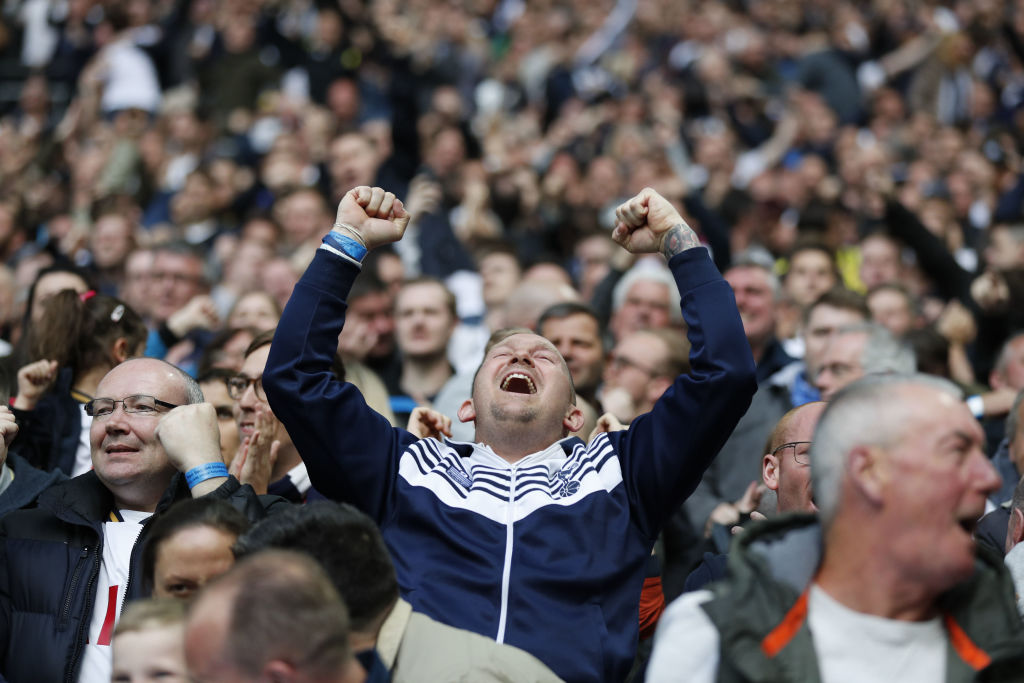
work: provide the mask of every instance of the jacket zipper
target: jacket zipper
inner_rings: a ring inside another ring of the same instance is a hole
[[[511,470],[511,479],[509,493],[509,503],[506,516],[506,544],[502,579],[500,616],[496,640],[499,644],[504,643],[507,618],[510,576],[514,537],[514,506],[517,470],[514,466]]]
[[[65,683],[74,683],[75,673],[79,667],[83,645],[84,630],[91,621],[83,618],[79,624],[71,659],[66,669]],[[94,597],[94,586],[99,573],[101,555],[102,539],[97,546],[97,551],[94,555],[93,569],[86,587],[86,614],[91,614]]]
[[[129,566],[128,579],[126,583],[124,597],[119,615],[122,615],[129,601],[130,592],[134,577],[136,573],[136,567],[137,553],[141,544],[140,542],[147,530],[148,525],[155,515],[155,513],[141,523],[142,527],[133,545],[129,560]],[[142,571],[140,566],[139,571]]]
[[[89,547],[86,546],[82,548],[78,561],[75,566],[71,582],[60,616],[58,623],[58,630],[65,630],[69,617],[71,604],[76,594],[76,590],[80,579],[81,569],[84,562],[88,557]]]

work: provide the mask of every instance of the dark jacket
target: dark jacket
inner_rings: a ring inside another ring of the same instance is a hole
[[[102,523],[109,520],[115,507],[114,498],[93,471],[49,488],[40,497],[36,508],[13,512],[0,521],[0,673],[9,683],[75,681],[86,642],[102,555]],[[252,520],[261,519],[278,500],[260,500],[248,486],[243,486],[233,477],[209,495],[228,500]],[[142,597],[141,552],[150,525],[147,521],[132,551],[130,576],[125,601]],[[192,497],[181,474],[176,474],[156,509],[155,517],[175,502]]]
[[[807,588],[820,560],[821,532],[815,515],[791,515],[760,523],[737,538],[729,555],[729,579],[712,587],[714,598],[701,606],[719,631],[721,645],[718,681],[760,681],[814,683],[821,678],[806,615]],[[1001,559],[979,549],[975,575],[944,593],[937,602],[949,634],[946,681],[1019,681],[1024,667],[1024,626],[1017,614],[1012,581]]]
[[[1008,439],[1004,438],[1000,443],[992,459],[992,463],[1002,479],[1002,487],[988,498],[996,507],[1012,499],[1021,475],[1010,456]]]
[[[14,478],[10,485],[0,496],[0,518],[15,510],[28,506],[36,500],[44,491],[68,478],[60,471],[44,472],[31,466],[26,460],[13,453],[8,455],[6,463],[14,473]]]
[[[349,262],[321,249],[291,295],[268,358],[262,382],[273,411],[293,436],[315,486],[330,498],[354,503],[378,521],[393,557],[401,592],[416,610],[446,624],[480,633],[531,652],[566,681],[623,681],[632,662],[637,640],[638,604],[650,551],[665,520],[693,488],[746,407],[755,388],[754,365],[731,292],[703,249],[692,249],[668,261],[678,283],[691,343],[691,374],[679,376],[650,412],[635,419],[629,430],[600,435],[589,444],[568,437],[511,465],[482,444],[417,439],[370,410],[356,388],[336,380],[330,370],[345,312],[345,297],[359,269]]]

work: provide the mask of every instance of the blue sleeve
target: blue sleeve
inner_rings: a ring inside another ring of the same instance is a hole
[[[706,250],[699,248],[685,251],[668,261],[681,293],[681,305],[690,344],[690,373],[679,376],[648,413],[637,417],[626,431],[614,432],[609,435],[618,452],[634,519],[647,537],[653,539],[669,516],[692,492],[749,405],[756,388],[754,361],[744,333],[732,290],[714,266]]]
[[[415,439],[409,432],[393,428],[386,418],[369,408],[358,389],[350,383],[337,381],[330,370],[345,317],[346,305],[344,300],[359,270],[354,264],[323,250],[318,250],[313,261],[296,286],[277,327],[263,376],[263,385],[274,414],[285,426],[306,465],[313,485],[328,498],[354,504],[372,516],[380,524],[384,521],[394,490],[400,453]]]

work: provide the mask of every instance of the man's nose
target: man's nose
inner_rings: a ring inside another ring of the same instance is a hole
[[[998,472],[984,453],[979,448],[977,459],[976,457],[977,466],[981,468],[979,475],[980,487],[987,495],[994,493],[1000,489],[1002,485],[1002,479]]]
[[[115,403],[113,410],[109,416],[104,420],[104,426],[107,433],[123,433],[129,431],[129,427],[127,421],[128,417],[128,413],[124,411],[123,404]]]

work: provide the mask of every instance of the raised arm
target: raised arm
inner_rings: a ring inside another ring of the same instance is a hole
[[[701,476],[748,407],[756,388],[755,367],[732,293],[692,231],[670,203],[651,189],[646,189],[616,210],[619,221],[612,238],[631,251],[662,252],[679,285],[682,310],[691,347],[691,373],[679,376],[652,409],[632,422],[628,431],[610,434],[608,438],[618,447],[624,478],[639,526],[653,538],[669,514],[696,488]]]
[[[277,328],[262,380],[269,403],[290,434],[309,472],[314,487],[328,497],[353,503],[381,522],[395,482],[398,458],[404,446],[415,438],[407,432],[393,428],[386,419],[369,408],[355,385],[336,380],[331,369],[347,307],[345,300],[367,250],[401,239],[409,220],[401,201],[380,188],[358,187],[348,191],[339,204],[336,223],[293,292]]]

